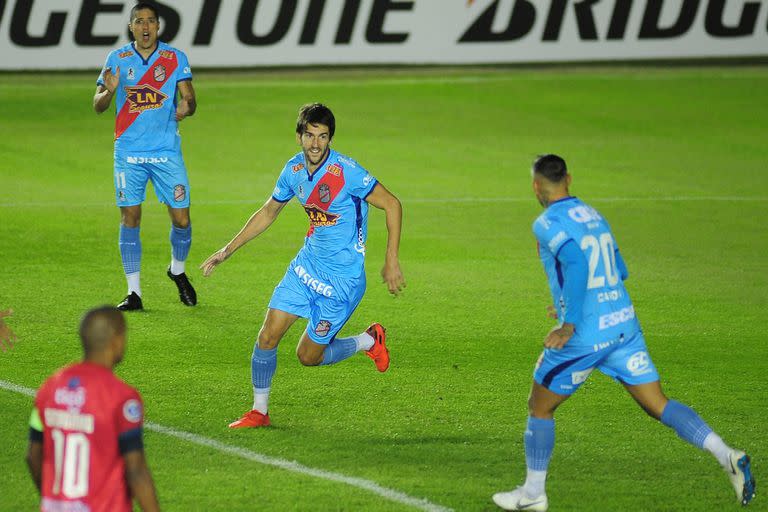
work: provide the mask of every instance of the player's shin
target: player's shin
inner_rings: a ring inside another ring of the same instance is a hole
[[[524,438],[527,472],[524,488],[528,496],[535,497],[544,494],[547,469],[554,446],[555,435],[554,426],[554,419],[542,419],[529,416]]]
[[[729,453],[731,449],[722,440],[697,413],[685,405],[670,399],[660,417],[662,424],[674,429],[681,438],[692,444],[713,454],[723,468],[728,469],[729,465]]]
[[[253,409],[258,411],[263,414],[267,414],[268,410],[269,393],[272,379],[276,370],[276,362],[277,348],[266,350],[259,349],[258,342],[254,348],[251,361],[252,377],[252,382],[254,394],[254,400]]]
[[[139,278],[142,251],[140,237],[140,227],[128,227],[121,224],[119,236],[119,245],[123,267],[128,283],[128,295],[134,292],[141,297],[141,292]]]
[[[170,270],[172,274],[177,275],[181,274],[185,272],[185,262],[188,256],[191,244],[191,235],[192,231],[191,224],[184,228],[180,228],[172,225],[170,232],[170,240],[172,248],[172,257]]]

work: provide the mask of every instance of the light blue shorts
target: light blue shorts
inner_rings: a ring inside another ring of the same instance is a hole
[[[351,316],[363,297],[366,286],[365,272],[358,278],[343,278],[330,275],[318,269],[308,259],[297,257],[289,265],[285,275],[275,288],[268,308],[276,309],[308,319],[307,332],[310,338],[318,344],[327,344],[331,342]]]
[[[168,205],[173,208],[187,208],[190,203],[190,194],[188,177],[184,162],[180,153],[158,154],[125,153],[121,154],[115,153],[114,160],[116,203],[118,207],[140,205],[146,199],[146,186],[148,181],[152,182],[155,193],[160,202]]]
[[[636,385],[659,381],[659,375],[648,353],[642,332],[639,331],[627,338],[622,337],[593,345],[584,345],[580,340],[572,338],[561,350],[545,349],[541,355],[534,371],[534,380],[556,394],[569,395],[573,393],[585,382],[592,371],[596,368],[610,377],[623,384]]]

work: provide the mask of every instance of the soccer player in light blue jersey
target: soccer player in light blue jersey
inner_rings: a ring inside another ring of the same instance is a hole
[[[750,459],[743,451],[732,449],[689,407],[666,397],[662,391],[657,371],[648,353],[640,326],[624,283],[628,276],[628,271],[607,221],[593,208],[568,193],[571,179],[564,160],[556,155],[543,155],[533,163],[533,187],[536,197],[545,210],[534,222],[533,229],[553,299],[550,313],[560,321],[545,338],[543,352],[536,366],[528,405],[529,415],[524,437],[527,472],[526,483],[512,491],[493,495],[495,504],[506,510],[546,511],[548,507],[545,485],[548,465],[554,445],[554,411],[585,382],[593,370],[597,369],[621,383],[639,405],[651,416],[676,431],[682,439],[711,453],[730,476],[739,502],[746,506],[755,495],[755,482],[751,472]]]
[[[335,116],[326,106],[316,103],[303,106],[300,110],[296,128],[296,139],[302,150],[285,164],[271,196],[228,244],[208,258],[201,266],[205,276],[242,246],[265,231],[274,221],[287,203],[295,197],[304,209],[309,219],[309,228],[304,244],[274,291],[252,355],[251,364],[254,399],[252,409],[230,424],[230,428],[269,426],[268,404],[271,382],[276,369],[276,349],[282,337],[299,317],[308,318],[308,324],[299,341],[296,354],[304,366],[328,365],[340,362],[362,350],[371,358],[380,372],[388,370],[390,360],[383,327],[376,322],[358,336],[336,338],[337,334],[353,313],[363,296],[366,285],[364,258],[366,250],[368,204],[385,211],[388,234],[385,262],[381,275],[390,293],[397,295],[405,285],[398,257],[402,215],[400,202],[356,161],[330,148],[335,131]]]
[[[191,244],[191,228],[189,211],[190,197],[189,183],[182,154],[178,123],[196,112],[196,101],[190,66],[184,53],[158,40],[159,22],[156,8],[149,2],[139,2],[132,8],[129,28],[134,41],[111,52],[98,79],[93,104],[96,113],[108,110],[114,95],[116,108],[114,156],[115,201],[121,212],[119,246],[129,292],[117,308],[126,311],[143,309],[140,281],[140,268],[142,251],[140,238],[141,204],[145,200],[147,182],[151,181],[158,199],[167,206],[171,221],[170,239],[172,250],[167,275],[177,286],[181,302],[189,307],[197,303],[196,293],[185,273],[185,264]]]

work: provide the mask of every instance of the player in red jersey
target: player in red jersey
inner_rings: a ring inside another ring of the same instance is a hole
[[[30,421],[30,438],[27,460],[33,480],[41,494],[41,510],[45,512],[130,512],[132,495],[146,512],[159,510],[154,484],[144,457],[142,435],[143,416],[141,396],[137,392],[113,374],[113,367],[123,359],[126,341],[126,324],[121,312],[113,307],[105,306],[88,312],[81,322],[79,331],[85,353],[83,362],[62,368],[49,378],[38,391]]]

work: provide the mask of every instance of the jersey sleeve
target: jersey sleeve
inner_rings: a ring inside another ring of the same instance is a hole
[[[371,193],[378,182],[368,171],[359,165],[353,166],[346,166],[344,171],[346,184],[350,195],[364,199]]]
[[[104,86],[104,71],[108,68],[113,68],[110,70],[114,73],[116,72],[117,62],[116,52],[114,50],[108,54],[103,67],[96,82],[100,86]]]
[[[277,182],[272,194],[272,198],[277,201],[283,203],[287,202],[295,195],[290,185],[289,178],[291,172],[289,165],[286,165],[278,178]]]
[[[137,391],[130,389],[118,403],[118,409],[116,412],[117,432],[121,435],[129,431],[136,429],[141,429],[143,426],[143,403],[141,398]]]
[[[567,241],[572,240],[572,238],[557,219],[542,215],[533,223],[533,232],[541,246],[545,246],[556,256]]]
[[[178,77],[177,82],[192,80],[193,78],[190,64],[187,57],[185,53],[181,51],[177,51],[178,65]]]

